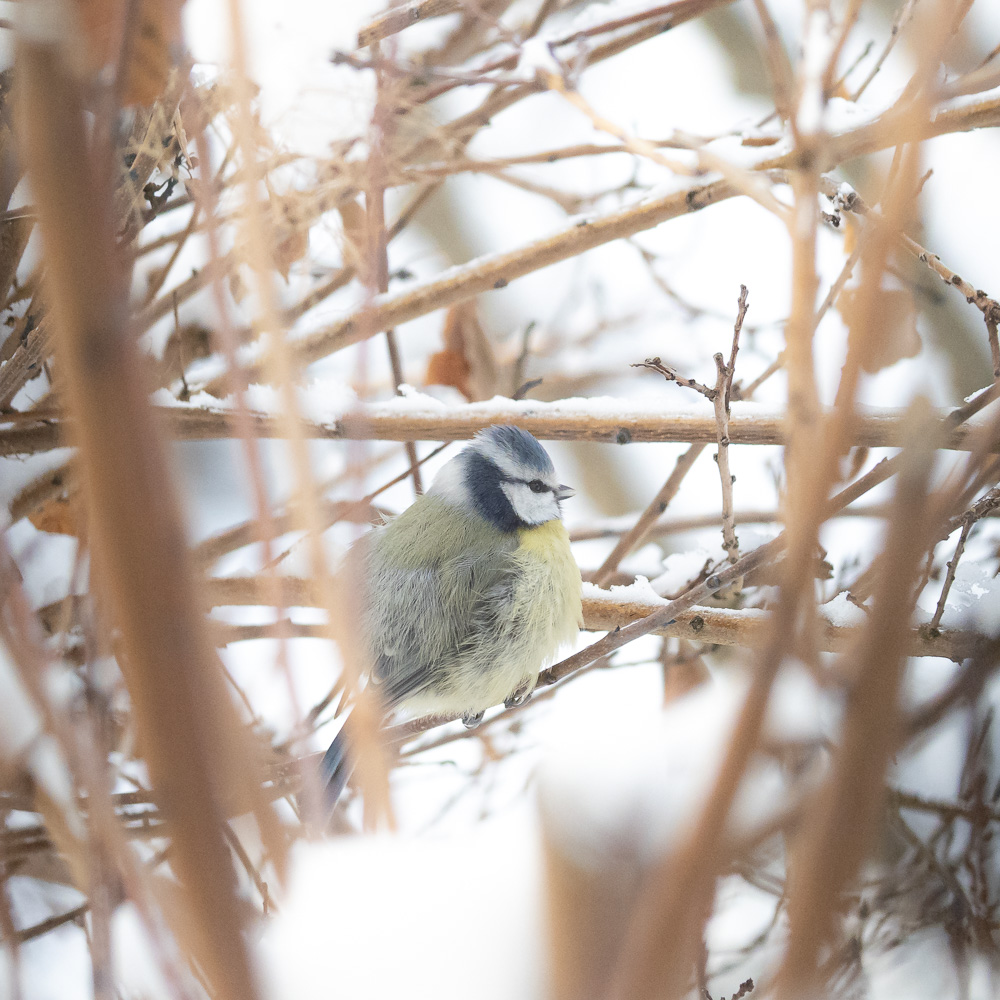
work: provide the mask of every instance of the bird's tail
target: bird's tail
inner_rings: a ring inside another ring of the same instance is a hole
[[[327,816],[331,814],[354,769],[354,762],[348,748],[346,736],[343,729],[333,741],[323,757],[320,768],[324,789],[324,802],[327,812]]]

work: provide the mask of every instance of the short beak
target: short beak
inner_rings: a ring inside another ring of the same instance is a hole
[[[559,485],[554,492],[556,499],[560,502],[575,495],[575,490],[566,485]]]

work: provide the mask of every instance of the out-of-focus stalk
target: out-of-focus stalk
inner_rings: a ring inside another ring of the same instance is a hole
[[[235,872],[223,834],[224,802],[235,799],[248,807],[254,805],[253,775],[240,748],[240,730],[206,634],[161,436],[148,402],[146,375],[127,323],[127,270],[118,254],[111,219],[112,180],[105,169],[110,158],[91,148],[80,83],[69,74],[70,61],[62,45],[70,12],[57,2],[29,8],[18,43],[16,70],[20,91],[20,135],[44,245],[47,297],[53,313],[56,389],[73,422],[95,573],[121,637],[121,665],[132,700],[136,725],[157,796],[170,823],[171,863],[185,891],[184,926],[174,923],[179,939],[199,942],[199,959],[217,997],[244,1000],[258,995],[244,939]]]

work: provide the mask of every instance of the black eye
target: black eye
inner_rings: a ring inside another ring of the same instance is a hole
[[[527,484],[530,490],[535,493],[539,493],[546,492],[548,488],[541,480],[536,479],[531,481]]]

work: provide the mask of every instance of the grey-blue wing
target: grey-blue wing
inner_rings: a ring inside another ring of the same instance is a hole
[[[467,554],[418,571],[404,571],[374,563],[369,584],[384,589],[366,617],[369,647],[374,663],[374,675],[385,705],[391,708],[418,694],[433,690],[479,641],[496,616],[502,615],[502,606],[513,590],[513,567],[506,551]]]
[[[332,812],[352,773],[354,765],[345,734],[342,730],[332,742],[321,761],[320,772],[326,800],[326,806],[328,813]]]

